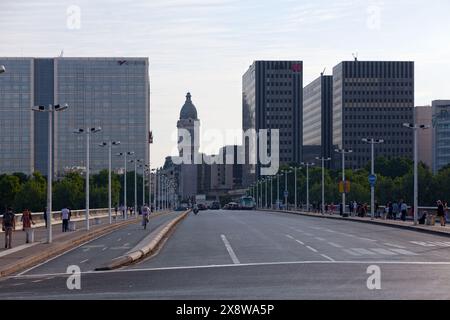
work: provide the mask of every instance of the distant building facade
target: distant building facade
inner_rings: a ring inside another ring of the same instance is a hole
[[[432,114],[433,121],[432,138],[433,144],[432,142],[433,150],[432,152],[433,156],[433,171],[436,173],[445,166],[450,165],[450,100],[437,100],[432,102]]]
[[[31,107],[39,105],[45,106],[68,103],[69,109],[55,114],[54,120],[53,151],[54,156],[53,167],[54,175],[58,176],[77,168],[86,167],[86,153],[85,136],[72,133],[77,128],[102,127],[101,132],[92,135],[91,156],[90,166],[93,172],[108,168],[108,154],[104,149],[97,146],[99,142],[113,140],[122,142],[117,151],[134,151],[137,158],[142,159],[148,164],[149,157],[150,102],[148,58],[81,58],[59,57],[57,58],[0,58],[0,63],[6,66],[7,72],[0,76],[0,124],[6,124],[0,127],[2,156],[0,163],[0,173],[17,171],[29,174],[35,170],[47,175],[48,147],[48,113],[31,112]],[[123,168],[123,160],[113,156],[112,165],[114,169]]]
[[[353,153],[346,157],[346,167],[356,169],[361,168],[367,165],[371,157],[370,146],[360,140],[366,138],[384,139],[386,143],[376,146],[376,156],[384,156],[388,158],[397,157],[413,158],[413,131],[402,126],[406,123],[412,123],[414,119],[414,62],[374,61],[344,61],[333,68],[333,144],[341,148],[352,149]]]
[[[262,129],[272,130],[279,129],[279,160],[281,164],[299,163],[302,159],[302,139],[303,132],[302,128],[303,78],[303,61],[297,60],[295,61],[255,61],[243,75],[242,84],[242,91],[243,131],[254,129],[257,133]],[[246,163],[243,184],[247,186],[254,182],[256,178],[260,176],[261,166],[252,164],[249,160],[249,142],[244,136],[243,143],[246,156]],[[270,138],[268,139],[268,154],[272,154]],[[254,153],[259,154],[259,145]]]
[[[433,167],[433,137],[432,130],[418,130],[418,152],[419,160],[428,166],[432,171]],[[422,125],[432,126],[432,106],[417,106],[415,109],[415,123]]]
[[[333,77],[322,75],[306,86],[303,91],[303,161],[310,162],[314,161],[316,157],[334,158],[333,137],[333,124],[332,120],[333,102]],[[333,162],[327,162],[326,165],[329,169],[333,167]]]

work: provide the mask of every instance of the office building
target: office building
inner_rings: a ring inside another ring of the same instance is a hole
[[[432,171],[433,165],[433,161],[432,152],[433,154],[432,145],[433,145],[432,130],[418,130],[418,151],[419,161],[425,163]],[[415,123],[422,125],[432,126],[432,106],[417,106],[415,109]]]
[[[334,158],[332,117],[333,105],[332,95],[333,96],[333,77],[322,75],[306,86],[303,90],[303,161],[312,162],[318,157]],[[329,169],[333,167],[333,162],[327,162],[326,165]]]
[[[36,170],[47,175],[48,133],[48,114],[32,112],[31,107],[39,105],[45,106],[68,103],[69,109],[55,114],[54,121],[55,128],[53,137],[54,175],[60,176],[74,168],[86,168],[86,135],[75,135],[73,131],[79,128],[102,127],[101,131],[92,135],[90,167],[93,173],[108,167],[108,155],[106,149],[98,147],[99,142],[113,140],[122,142],[116,151],[134,151],[137,158],[149,162],[149,114],[150,108],[148,64],[148,58],[81,58],[60,57],[56,58],[0,58],[0,63],[6,66],[7,71],[0,79],[0,107],[4,110],[11,108],[11,112],[1,112],[0,123],[11,123],[0,128],[4,140],[2,146],[6,158],[0,163],[0,172],[20,171],[28,174]],[[124,168],[123,158],[113,157],[113,169]],[[8,126],[15,127],[11,131]]]
[[[436,174],[440,169],[450,164],[450,100],[437,100],[432,102],[432,119],[433,117],[432,138],[433,170]]]
[[[343,61],[333,69],[333,144],[341,148],[352,149],[354,153],[347,156],[346,161],[346,167],[355,169],[362,168],[370,162],[371,156],[370,144],[366,144],[360,140],[366,138],[384,139],[385,143],[375,147],[376,157],[383,156],[388,158],[399,157],[413,158],[413,131],[403,126],[404,123],[412,123],[414,119],[414,62],[368,61],[355,61]]]
[[[303,86],[303,61],[255,61],[244,74],[242,79],[243,109],[243,132],[253,128],[257,133],[262,129],[270,130],[279,129],[279,160],[281,164],[299,163],[302,159],[301,147],[303,139],[302,120]],[[249,160],[249,142],[245,138],[243,142],[246,158],[244,181],[244,186],[251,184],[260,174],[260,162],[257,156],[255,164]],[[271,155],[271,142],[269,138],[268,143],[268,154]],[[259,154],[259,145],[255,142],[257,155]]]

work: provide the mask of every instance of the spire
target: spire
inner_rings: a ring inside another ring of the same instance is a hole
[[[186,100],[187,102],[191,102],[191,95],[189,91],[186,96]]]

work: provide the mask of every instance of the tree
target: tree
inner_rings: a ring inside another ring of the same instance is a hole
[[[27,208],[32,211],[37,212],[43,212],[46,202],[46,194],[47,183],[40,173],[36,172],[21,186],[19,192],[15,195],[14,207],[17,212],[20,212]]]
[[[85,207],[85,199],[84,180],[80,173],[72,172],[67,174],[64,178],[56,182],[53,187],[53,209],[60,210],[64,207],[68,207],[74,210],[81,209]]]
[[[2,210],[6,207],[10,206],[12,207],[14,206],[14,202],[16,195],[20,190],[21,186],[19,177],[12,175],[4,175],[0,177],[0,210]]]

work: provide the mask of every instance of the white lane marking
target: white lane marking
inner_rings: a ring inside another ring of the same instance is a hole
[[[360,240],[373,242],[377,242],[377,240],[367,238],[359,237],[358,237]]]
[[[318,251],[310,246],[306,246],[308,249],[316,253],[318,252]]]
[[[6,256],[8,255],[22,250],[36,245],[41,243],[39,242],[33,242],[35,243],[21,245],[13,248],[11,249],[6,250],[2,252],[0,252],[0,257]]]
[[[428,243],[433,244],[438,246],[449,247],[450,247],[450,243],[447,242],[433,241]]]
[[[294,237],[290,235],[287,235],[285,236],[291,239],[294,240]]]
[[[119,243],[122,239],[123,238],[118,238],[117,240]]]
[[[44,280],[51,280],[55,278],[56,277],[48,277]]]
[[[370,250],[377,252],[375,253],[378,253],[384,255],[391,255],[389,256],[397,255],[397,253],[381,248],[374,248]]]
[[[126,243],[122,246],[127,247],[131,244],[130,243]]]
[[[44,281],[44,279],[40,279],[32,281],[32,283],[38,283]]]
[[[131,269],[123,269],[108,271],[89,271],[81,272],[82,275],[95,274],[95,275],[107,273],[138,272],[158,271],[165,270],[175,270],[198,269],[214,268],[237,267],[266,266],[289,265],[299,265],[322,264],[358,265],[365,265],[363,266],[372,265],[405,265],[428,266],[450,266],[450,261],[444,261],[429,262],[419,261],[388,261],[384,260],[350,261],[335,261],[333,262],[320,260],[322,261],[306,261],[272,262],[256,263],[236,264],[214,265],[190,266],[169,267],[155,268]],[[64,277],[68,277],[68,274],[64,273],[55,273],[51,274],[23,275],[17,275],[4,278],[7,279],[27,279],[40,278],[44,276]]]
[[[223,241],[228,252],[234,264],[240,264],[240,261],[239,261],[230,244],[225,236],[226,235],[221,235],[222,241]]]
[[[298,240],[296,240],[296,242],[302,245],[305,245],[302,241]]]
[[[426,247],[435,247],[435,245],[434,244],[430,244],[426,242],[416,241],[410,241],[410,243]]]
[[[87,248],[83,249],[83,252],[86,252],[90,250],[90,248]]]
[[[327,232],[332,233],[336,233],[336,231],[329,229],[323,229]]]
[[[321,254],[321,256],[328,260],[332,262],[336,261],[335,260],[328,256],[324,254]]]
[[[316,240],[321,241],[326,241],[326,239],[319,237],[315,237]]]
[[[402,249],[406,249],[406,247],[400,245],[389,243],[384,243],[384,245],[396,248]]]
[[[108,249],[108,247],[105,247],[101,250],[104,251]]]
[[[84,259],[86,260],[83,260],[79,263],[82,264],[86,262],[90,260],[88,259]]]
[[[417,256],[418,254],[412,252],[404,249],[390,249],[390,250],[400,254],[406,255]]]
[[[332,242],[328,242],[328,244],[336,248],[342,248],[342,246],[338,244]]]
[[[375,255],[375,253],[366,249],[362,248],[352,248],[351,250],[358,253],[362,255]]]
[[[360,256],[360,254],[353,251],[349,249],[343,249],[343,251],[351,255],[356,256]]]

